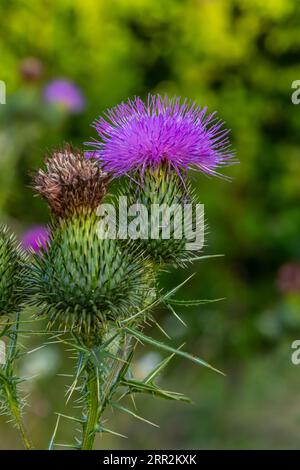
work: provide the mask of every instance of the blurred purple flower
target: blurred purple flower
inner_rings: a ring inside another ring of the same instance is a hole
[[[300,293],[300,264],[296,262],[290,262],[281,266],[279,270],[277,282],[278,288],[282,293]]]
[[[217,119],[215,113],[207,114],[207,107],[202,108],[186,100],[182,101],[178,98],[170,99],[166,96],[154,95],[149,94],[146,104],[138,97],[121,104],[107,111],[105,117],[101,117],[93,124],[100,137],[100,141],[89,142],[85,144],[95,148],[94,152],[86,152],[86,156],[98,158],[106,171],[118,176],[129,172],[139,170],[142,174],[147,167],[155,168],[163,162],[167,162],[169,166],[179,173],[181,169],[193,168],[208,174],[217,174],[216,169],[229,163],[233,157],[228,136],[229,131],[223,127],[223,120]]]
[[[48,227],[44,226],[33,226],[22,234],[21,242],[22,246],[25,250],[33,249],[36,253],[40,251],[41,247],[46,249],[49,238],[49,231]]]
[[[84,109],[85,105],[85,99],[80,89],[77,85],[72,82],[65,79],[55,79],[46,85],[43,93],[45,101],[52,104],[56,104],[62,106],[71,112],[76,113],[80,112]]]

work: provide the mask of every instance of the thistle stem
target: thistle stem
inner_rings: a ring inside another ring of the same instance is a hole
[[[87,390],[89,397],[88,415],[85,427],[81,450],[92,450],[96,434],[96,430],[101,411],[100,406],[100,398],[99,394],[97,377],[96,372],[92,366],[93,365],[88,364],[87,369],[88,378],[87,381]]]
[[[27,436],[27,434],[24,423],[23,424],[22,416],[20,408],[18,401],[14,398],[14,390],[10,389],[12,388],[8,382],[5,387],[5,390],[10,411],[14,419],[21,436],[24,446],[26,450],[31,450],[32,448],[31,442]]]
[[[86,386],[89,397],[88,414],[86,424],[85,423],[84,433],[81,450],[92,450],[100,421],[107,404],[107,399],[118,375],[119,370],[119,366],[115,363],[107,377],[105,385],[100,393],[98,378],[95,369],[88,363],[87,370],[88,377]]]
[[[117,355],[120,357],[120,360],[116,359],[112,359],[109,373],[105,376],[105,380],[99,377],[95,368],[95,365],[88,363],[86,369],[88,375],[86,387],[89,399],[88,402],[88,414],[84,429],[84,432],[81,450],[92,450],[97,432],[98,432],[100,423],[101,417],[109,401],[112,390],[118,385],[117,383],[120,372],[128,353],[128,350],[130,339],[126,345],[126,340],[124,337],[120,342]]]
[[[28,438],[24,423],[23,422],[21,409],[17,393],[17,388],[16,383],[13,376],[14,370],[14,363],[17,353],[17,344],[19,327],[20,317],[20,312],[17,312],[15,322],[13,328],[9,345],[8,356],[5,370],[6,374],[6,378],[5,385],[4,389],[6,394],[8,406],[11,414],[14,419],[21,436],[24,446],[26,450],[32,450],[32,445],[29,438]]]

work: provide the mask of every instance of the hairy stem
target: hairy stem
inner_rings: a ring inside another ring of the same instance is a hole
[[[19,326],[20,316],[20,312],[17,312],[16,317],[15,323],[11,335],[11,339],[9,344],[7,361],[5,370],[6,374],[6,378],[5,385],[4,389],[5,391],[10,412],[16,424],[21,436],[24,446],[26,450],[31,450],[32,446],[29,438],[28,438],[24,423],[23,422],[20,401],[18,397],[17,385],[14,379],[14,363],[17,356],[17,345]]]
[[[100,415],[101,411],[100,406],[100,399],[98,387],[98,383],[97,376],[96,372],[91,364],[88,364],[87,369],[88,378],[87,379],[87,391],[89,398],[88,411],[87,420],[85,426],[82,444],[81,450],[92,450],[94,442],[96,433],[96,429]]]
[[[5,389],[7,400],[11,414],[13,417],[21,436],[24,446],[26,450],[31,450],[32,446],[30,440],[27,436],[27,434],[24,423],[23,423],[21,410],[19,405],[18,400],[15,399],[15,390],[12,390],[12,386],[8,381],[5,387]]]
[[[126,338],[122,338],[119,345],[117,355],[120,359],[110,359],[109,372],[104,378],[98,375],[95,367],[88,363],[86,370],[88,375],[87,383],[86,385],[88,396],[88,414],[84,429],[84,432],[81,450],[91,450],[93,447],[96,435],[98,431],[101,417],[109,401],[112,389],[116,386],[120,371],[128,354],[129,342],[126,342]]]

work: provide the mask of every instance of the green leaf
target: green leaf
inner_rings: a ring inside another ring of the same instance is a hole
[[[208,255],[198,256],[191,259],[192,262],[200,260],[213,258],[224,257],[224,254],[217,254],[213,255]]]
[[[162,350],[177,354],[178,355],[190,360],[196,364],[204,366],[221,374],[225,376],[225,374],[211,365],[205,361],[188,353],[174,348],[145,335],[138,331],[133,329],[134,328],[125,327],[125,330],[138,340],[143,341]]]
[[[128,437],[124,435],[117,432],[113,431],[109,429],[99,425],[96,429],[97,429],[97,433],[98,432],[108,433],[119,437],[126,438]]]
[[[197,306],[205,304],[217,302],[223,300],[225,300],[225,298],[217,298],[219,299],[214,299],[188,300],[182,300],[172,299],[168,299],[166,303],[168,304],[177,305],[187,306],[188,307],[193,306]]]
[[[154,320],[152,320],[157,327],[162,333],[165,336],[170,340],[171,340],[171,338],[167,332],[161,327],[161,325],[153,319]]]
[[[187,403],[191,403],[190,399],[184,395],[180,393],[169,391],[164,390],[160,388],[153,384],[131,380],[122,380],[121,385],[125,386],[129,388],[129,393],[144,393],[161,398],[178,401],[182,401]]]
[[[78,361],[76,368],[76,371],[74,380],[70,387],[67,389],[66,396],[67,396],[66,403],[68,403],[73,393],[77,386],[80,376],[84,370],[88,361],[89,357],[85,355],[80,352],[79,354]]]
[[[134,352],[132,349],[129,354],[121,369],[119,374],[118,379],[119,380],[125,377],[127,373],[130,366],[131,361],[133,357]]]
[[[67,419],[75,421],[81,424],[85,423],[83,422],[85,421],[79,418],[67,415],[60,413],[54,413],[58,416],[63,417]]]
[[[143,382],[146,383],[152,382],[162,371],[169,363],[176,354],[174,353],[171,354],[171,355],[159,363],[145,378]],[[182,348],[184,344],[183,344],[177,349],[181,349]]]
[[[7,383],[8,379],[4,373],[0,370],[0,380],[3,384]]]
[[[180,323],[185,327],[187,327],[186,323],[182,320],[182,319],[176,312],[172,306],[167,302],[166,301],[166,305],[171,312]]]
[[[155,427],[159,427],[158,425],[136,414],[136,413],[129,409],[125,407],[114,402],[112,402],[111,405],[115,408],[120,410],[142,421]]]
[[[59,424],[60,418],[62,416],[58,415],[56,423],[53,434],[50,441],[48,448],[48,450],[53,450],[54,445],[54,441],[56,436]]]
[[[76,446],[72,444],[59,443],[55,443],[55,445],[59,447],[68,448],[76,450],[78,450],[78,446]]]

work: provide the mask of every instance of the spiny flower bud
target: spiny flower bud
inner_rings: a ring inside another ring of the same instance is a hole
[[[2,226],[0,229],[0,316],[6,314],[14,313],[19,307],[22,301],[22,288],[24,273],[24,268],[26,259],[26,255],[22,251],[16,240],[15,236],[13,234],[9,234],[7,228]]]
[[[54,321],[58,326],[78,332],[84,336],[90,336],[95,332],[99,337],[104,330],[107,322],[112,321],[116,324],[121,320],[128,317],[142,307],[148,294],[151,290],[151,275],[143,262],[138,259],[134,253],[120,247],[117,240],[101,239],[97,232],[97,215],[89,213],[62,220],[54,228],[50,241],[42,256],[37,253],[27,275],[27,288],[31,298],[30,303],[37,308],[40,313],[48,315],[50,326]]]
[[[72,148],[70,145],[66,145],[62,150],[55,151],[51,156],[46,159],[46,170],[40,170],[34,175],[33,179],[35,191],[46,200],[54,216],[59,217],[66,217],[72,214],[90,211],[94,211],[100,203],[107,190],[108,176],[101,169],[96,161],[92,159],[86,159],[80,151]]]

